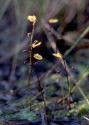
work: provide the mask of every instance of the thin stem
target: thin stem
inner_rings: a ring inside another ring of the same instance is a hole
[[[70,83],[67,70],[66,68],[66,64],[64,58],[63,60],[64,66],[66,73],[66,78],[68,86],[68,95],[69,95],[68,99],[68,103],[69,109],[71,108],[70,103],[71,92]]]
[[[31,84],[30,86],[31,82],[30,84],[31,80],[32,68],[32,44],[34,32],[34,29],[35,25],[33,25],[33,27],[30,39],[29,46],[29,53],[30,57],[29,64],[29,78],[28,82],[30,93],[30,111],[31,109],[31,104],[32,106],[31,101]],[[28,101],[29,103],[29,98]]]
[[[71,90],[71,93],[74,93],[76,89],[78,89],[83,97],[87,103],[88,105],[89,103],[89,102],[87,98],[80,87],[79,86],[80,83],[84,81],[82,80],[86,80],[84,79],[89,75],[89,71],[85,71],[87,72],[84,72],[84,74],[81,78],[75,85]],[[63,98],[66,99],[69,97],[69,94],[68,94]],[[57,103],[60,103],[63,99],[62,100],[58,100]],[[88,68],[89,67],[85,68],[88,69]]]
[[[43,89],[41,86],[40,80],[37,72],[35,71],[38,81],[38,89],[40,93],[41,91],[41,94],[40,94],[42,97],[44,104],[45,111],[46,111],[47,105],[46,106],[46,101],[44,96],[44,92],[42,91]]]
[[[38,81],[38,91],[42,93],[40,94],[42,97],[44,104],[45,116],[45,120],[47,124],[48,119],[47,121],[47,108],[46,99],[45,98],[44,91],[42,91],[43,89],[41,86],[40,80],[37,72],[35,71]]]
[[[68,56],[70,53],[76,46],[80,41],[81,43],[82,38],[88,33],[89,33],[89,26],[88,26],[79,37],[69,49],[65,52],[64,57]]]
[[[64,99],[64,89],[62,85],[62,99],[63,97]],[[56,46],[55,52],[57,53],[58,52],[57,43]],[[65,103],[65,100],[63,99],[63,104]],[[64,64],[64,59],[63,62]]]

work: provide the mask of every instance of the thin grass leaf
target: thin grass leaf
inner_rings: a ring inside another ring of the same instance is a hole
[[[71,47],[70,49],[65,52],[64,57],[68,56],[72,50],[76,47],[77,43],[78,45],[84,37],[89,31],[89,25],[84,31],[74,43]]]

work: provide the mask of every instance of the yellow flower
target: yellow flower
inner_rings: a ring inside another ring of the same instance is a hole
[[[53,53],[53,56],[58,57],[56,58],[62,59],[63,57],[61,53]]]
[[[58,19],[49,19],[49,21],[47,22],[52,23],[57,23],[58,21]]]
[[[36,53],[38,54],[34,54],[34,58],[37,60],[39,60],[39,61],[43,59],[43,58],[40,54]]]
[[[32,44],[32,48],[38,47],[39,46],[43,43],[42,42],[35,40],[36,41]]]
[[[35,15],[31,15],[27,17],[27,21],[28,20],[34,24],[35,24],[37,19]]]

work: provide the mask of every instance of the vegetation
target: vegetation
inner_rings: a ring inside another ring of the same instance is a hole
[[[29,0],[23,1],[25,0],[4,0],[6,1],[1,0],[0,5],[1,10],[0,13],[0,62],[0,125],[19,125],[17,124],[25,125],[31,124],[32,125],[88,125],[89,123],[89,90],[88,86],[89,82],[89,4],[88,0],[78,0],[80,1],[72,0],[36,0],[38,1]]]

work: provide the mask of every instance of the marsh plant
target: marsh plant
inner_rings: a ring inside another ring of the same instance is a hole
[[[28,82],[30,95],[30,101],[28,97],[28,103],[27,101],[28,105],[29,103],[30,111],[32,111],[32,107],[33,103],[32,105],[31,90],[31,80],[32,70],[34,70],[37,78],[38,79],[37,82],[37,91],[38,89],[40,99],[42,99],[44,103],[44,112],[43,114],[46,114],[44,115],[46,122],[46,124],[49,120],[49,115],[48,111],[49,113],[48,109],[49,110],[46,102],[45,89],[45,87],[43,87],[41,81],[37,72],[35,69],[35,65],[34,67],[35,64],[33,63],[34,61],[32,60],[36,60],[35,62],[39,61],[39,62],[43,60],[45,61],[44,57],[38,53],[35,52],[34,54],[33,50],[34,48],[38,48],[40,45],[41,47],[42,41],[34,40],[35,27],[37,22],[37,17],[35,15],[31,15],[27,17],[27,19],[32,25],[32,31],[27,34],[29,39],[29,78]],[[62,101],[63,105],[64,104],[66,99],[67,99],[67,104],[69,111],[73,106],[72,94],[71,89],[69,77],[69,73],[65,58],[59,51],[57,48],[57,46],[55,46],[55,49],[53,54],[52,52],[52,56],[58,60],[59,63],[60,61],[63,66],[65,71],[66,76],[66,80],[68,87],[68,95],[66,96],[64,95],[64,91],[62,87],[62,96],[63,96],[61,100],[61,101],[57,101],[59,104]],[[49,21],[47,22],[52,23],[57,23],[58,21],[58,19],[49,19]],[[41,112],[41,117],[42,115],[42,114]]]

